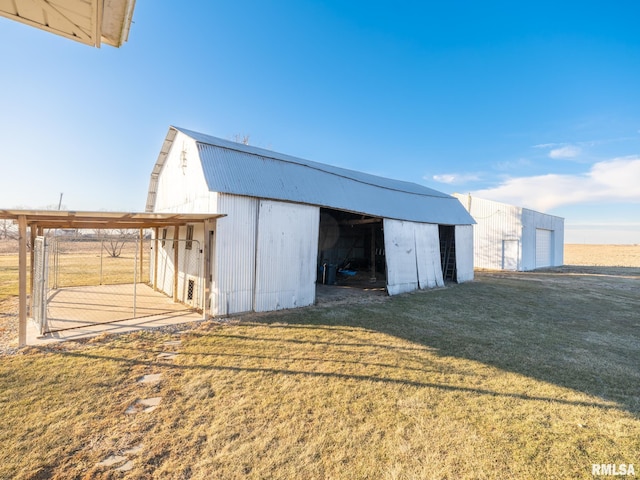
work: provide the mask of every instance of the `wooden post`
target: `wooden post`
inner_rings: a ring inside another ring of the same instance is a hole
[[[30,225],[30,243],[31,247],[30,252],[30,275],[29,290],[33,295],[34,275],[34,266],[35,248],[36,230],[37,230],[35,225]]]
[[[153,283],[153,287],[154,291],[158,290],[157,282],[158,278],[158,268],[159,246],[159,238],[158,240],[159,232],[159,227],[155,227],[154,236],[154,268]]]
[[[174,228],[174,240],[173,244],[174,250],[174,271],[173,294],[173,298],[174,302],[178,302],[178,295],[179,263],[179,230],[180,228],[178,224]]]
[[[29,278],[29,291],[28,289],[30,295],[29,310],[31,313],[33,311],[33,307],[34,281],[35,267],[34,263],[35,257],[35,245],[36,233],[39,228],[35,225],[31,225],[30,228],[30,262],[29,269],[30,273]]]
[[[139,273],[138,282],[143,282],[143,269],[144,261],[143,263],[144,255],[144,248],[143,243],[144,237],[143,228],[140,228],[139,233],[139,239],[140,243],[139,250]]]
[[[211,264],[210,255],[211,223],[208,219],[204,221],[203,244],[203,250],[204,264],[203,273],[204,277],[203,300],[203,319],[207,319],[210,312],[210,302],[211,280]]]
[[[371,261],[370,270],[370,282],[375,283],[377,279],[376,276],[376,269],[375,260],[376,254],[375,235],[375,231],[376,225],[371,223],[371,234],[370,257],[370,263]]]
[[[27,230],[27,220],[25,215],[18,216],[19,234],[19,317],[18,340],[18,347],[26,346],[27,337],[26,333],[27,325]]]

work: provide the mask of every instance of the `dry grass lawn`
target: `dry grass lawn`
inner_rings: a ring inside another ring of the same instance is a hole
[[[592,479],[593,463],[633,464],[640,471],[640,273],[639,266],[597,267],[585,266],[526,273],[482,273],[471,283],[361,303],[316,307],[244,317],[224,322],[206,322],[186,327],[183,333],[160,331],[101,338],[44,349],[31,348],[0,359],[0,478],[34,479],[39,478],[299,479],[352,478],[411,479]],[[137,399],[160,397],[160,405],[153,412],[124,413]],[[161,373],[158,384],[137,383],[144,375]],[[163,352],[176,352],[175,359],[158,356]],[[115,455],[113,467],[101,462]]]

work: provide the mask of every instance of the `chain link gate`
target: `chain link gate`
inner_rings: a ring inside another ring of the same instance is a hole
[[[170,299],[153,291],[149,281],[150,239],[113,237],[89,238],[80,236],[79,238],[43,238],[36,241],[34,288],[32,316],[40,328],[42,334],[99,324],[113,323],[185,310],[185,306],[175,303]],[[192,297],[196,294],[195,284]]]
[[[35,238],[34,249],[34,262],[33,293],[31,310],[32,312],[32,317],[38,328],[40,335],[44,334],[47,329],[47,304],[48,288],[49,266],[49,246],[46,237],[39,236]]]

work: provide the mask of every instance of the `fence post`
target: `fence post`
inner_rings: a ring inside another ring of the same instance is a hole
[[[104,238],[101,238],[100,257],[100,275],[99,284],[103,286],[103,262],[104,242]]]

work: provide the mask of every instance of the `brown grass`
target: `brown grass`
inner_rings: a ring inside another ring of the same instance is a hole
[[[612,273],[607,267],[566,268],[542,272],[518,273],[481,273],[472,283],[403,295],[372,303],[309,308],[243,317],[226,323],[205,322],[181,335],[161,332],[139,333],[5,356],[0,363],[0,445],[0,478],[193,478],[276,478],[501,479],[505,478],[590,479],[592,463],[640,463],[640,399],[639,268],[624,267],[623,273]],[[161,396],[161,404],[153,413],[123,414],[136,399]],[[133,462],[131,472],[119,472],[98,463],[111,455],[120,455]],[[147,373],[163,373],[158,385],[137,384],[138,378]],[[174,362],[157,355],[170,349],[179,353]],[[180,345],[164,343],[181,339]]]

